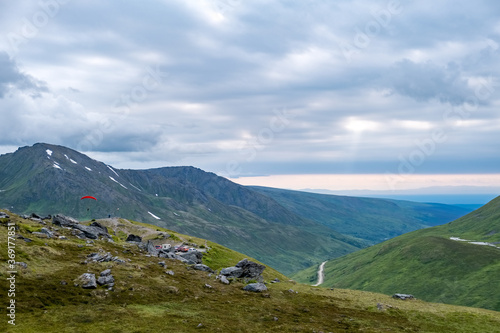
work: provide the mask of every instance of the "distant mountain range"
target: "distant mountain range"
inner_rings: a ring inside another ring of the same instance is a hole
[[[327,262],[325,266],[325,279],[323,286],[355,289],[390,294],[395,292],[410,293],[423,300],[430,301],[500,310],[500,292],[498,286],[498,278],[500,274],[500,197],[497,197],[486,205],[471,213],[450,223],[405,234],[363,250]],[[294,275],[299,281],[312,282],[316,280],[316,266]]]
[[[364,200],[357,198],[328,196],[314,197],[306,193],[295,192],[293,199],[283,200],[284,194],[270,189],[257,189],[238,185],[226,179],[193,167],[169,167],[145,170],[120,170],[68,148],[44,143],[39,143],[32,146],[19,148],[16,152],[0,156],[0,206],[18,213],[28,213],[35,212],[42,215],[61,213],[83,219],[122,216],[168,228],[179,232],[210,239],[238,251],[244,252],[287,274],[297,271],[326,259],[341,256],[406,231],[447,222],[468,212],[452,206],[415,204],[377,199]],[[86,195],[96,196],[97,201],[79,198]]]
[[[266,194],[291,211],[303,217],[311,219],[338,232],[367,241],[371,244],[375,244],[410,231],[442,224],[449,222],[471,211],[462,207],[430,203],[421,203],[397,200],[341,196],[320,194],[261,187],[251,187],[256,191]]]

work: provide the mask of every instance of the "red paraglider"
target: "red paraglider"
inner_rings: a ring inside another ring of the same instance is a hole
[[[84,196],[80,199],[82,200],[83,199],[92,199],[97,201],[97,199],[95,197],[91,196]]]

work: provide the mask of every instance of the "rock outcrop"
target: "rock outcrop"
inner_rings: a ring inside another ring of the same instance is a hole
[[[85,289],[93,289],[97,288],[97,284],[95,274],[91,273],[84,273],[74,281],[76,286],[80,286]]]
[[[52,223],[57,226],[73,228],[71,229],[75,229],[74,234],[80,238],[98,239],[101,237],[108,239],[112,239],[108,232],[107,228],[103,226],[97,222],[94,222],[88,226],[81,224],[75,219],[59,214],[53,217]]]
[[[263,279],[261,275],[265,268],[265,266],[251,261],[245,258],[232,267],[228,267],[221,270],[220,275],[224,276],[227,278],[243,278],[247,280],[256,280],[262,283]]]

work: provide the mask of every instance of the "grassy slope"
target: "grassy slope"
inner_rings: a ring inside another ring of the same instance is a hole
[[[87,219],[117,214],[192,235],[202,236],[218,243],[246,253],[287,274],[303,269],[328,258],[345,255],[368,245],[292,213],[267,196],[231,182],[228,180],[192,167],[174,167],[144,170],[112,170],[103,163],[65,147],[45,144],[37,144],[32,147],[20,148],[17,152],[0,156],[0,191],[0,208],[10,208],[15,212],[29,214],[33,212],[43,215],[61,213],[81,219]],[[96,196],[98,201],[79,199],[88,194]],[[160,216],[160,221],[147,212]],[[50,159],[45,149],[51,149]],[[53,167],[56,162],[63,170]],[[122,186],[110,179],[121,182]]]
[[[181,332],[297,332],[326,331],[366,331],[371,332],[394,331],[446,332],[499,332],[500,313],[483,310],[427,303],[420,301],[404,302],[379,294],[336,289],[330,290],[297,284],[269,267],[264,271],[264,279],[268,281],[277,277],[283,282],[268,285],[269,291],[260,295],[242,291],[243,282],[235,282],[227,286],[221,284],[203,272],[191,270],[179,261],[166,260],[168,268],[175,272],[174,276],[167,275],[158,263],[162,259],[144,256],[134,245],[123,243],[126,232],[117,232],[114,243],[96,240],[94,246],[77,247],[85,242],[72,237],[66,229],[59,229],[69,240],[39,239],[29,235],[29,231],[40,230],[41,224],[11,216],[19,229],[18,234],[34,239],[31,243],[16,239],[16,260],[27,262],[28,269],[18,269],[16,284],[16,327],[9,326],[5,317],[0,322],[0,331],[11,332],[152,332],[170,330]],[[215,269],[233,265],[245,256],[221,246],[204,240],[171,232],[175,238],[211,247],[203,261]],[[115,291],[108,291],[100,287],[94,290],[86,290],[73,286],[73,279],[85,272],[97,273],[110,267],[116,280]],[[81,264],[86,255],[99,249],[107,250],[128,262],[123,264],[113,262]],[[120,221],[131,231],[140,233],[147,225],[134,222]],[[3,224],[0,228],[0,237],[7,239],[7,228]],[[393,306],[384,311],[377,310],[376,303]],[[3,258],[6,253],[6,244],[1,242],[0,249]],[[2,294],[6,294],[6,284],[2,283]],[[5,271],[1,270],[1,279],[5,282]],[[68,285],[61,285],[60,280],[68,281]],[[206,282],[212,285],[211,289],[205,287]]]
[[[500,276],[500,249],[450,240],[451,236],[475,241],[500,242],[500,196],[483,207],[457,220],[445,225],[412,232],[335,260],[329,261],[325,267],[325,281],[323,286],[332,286],[380,292],[389,294],[397,292],[411,293],[424,300],[479,307],[500,310],[500,293],[498,289],[498,276]],[[309,282],[316,280],[316,267],[312,267],[294,276],[298,281]]]
[[[343,234],[362,239],[373,244],[392,238],[407,232],[431,226],[443,224],[455,220],[471,211],[466,209],[449,205],[382,199],[353,197],[329,195],[261,187],[251,187],[255,190],[270,196],[289,210],[299,215],[318,222]]]

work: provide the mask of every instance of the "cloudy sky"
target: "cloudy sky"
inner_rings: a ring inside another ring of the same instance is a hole
[[[65,145],[119,168],[146,168],[177,165],[193,165],[246,184],[260,184],[290,188],[363,188],[384,189],[450,185],[500,185],[499,167],[500,93],[500,1],[443,1],[239,0],[178,0],[122,1],[38,0],[34,1],[0,1],[0,104],[1,120],[0,153],[13,152],[17,147],[42,142]]]

